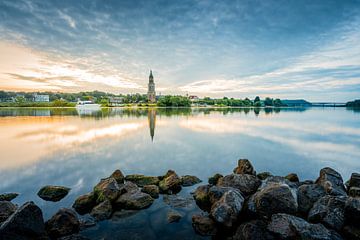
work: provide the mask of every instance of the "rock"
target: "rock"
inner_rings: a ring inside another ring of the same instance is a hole
[[[51,238],[57,238],[69,235],[76,233],[78,233],[80,229],[80,223],[75,212],[73,210],[65,208],[62,208],[45,223],[45,227],[48,234]]]
[[[292,173],[288,174],[286,177],[285,175],[285,179],[289,180],[290,182],[294,182],[298,183],[299,181],[299,179],[296,173]]]
[[[131,175],[127,175],[125,178],[125,180],[130,181],[136,184],[137,186],[142,187],[146,185],[158,185],[160,180],[158,179],[160,178],[152,176],[148,176],[137,174],[133,174]]]
[[[217,184],[219,179],[223,177],[224,176],[218,173],[215,174],[215,175],[209,178],[208,179],[208,183],[211,185],[215,185]]]
[[[348,239],[355,240],[359,240],[360,238],[360,229],[359,227],[355,227],[350,225],[349,226],[345,226],[343,229],[343,233],[347,240]]]
[[[250,195],[256,192],[256,191],[261,184],[261,182],[256,176],[247,174],[230,174],[220,179],[217,185],[220,186],[227,187],[231,187],[239,189],[244,195]]]
[[[316,184],[323,186],[326,192],[331,195],[342,195],[346,196],[346,193],[344,185],[343,180],[340,174],[333,169],[328,167],[327,167],[320,170],[320,175],[318,179],[316,180]]]
[[[16,210],[16,205],[15,205],[9,201],[0,201],[0,226],[1,224],[1,223],[7,220],[9,216],[13,214]]]
[[[326,195],[325,190],[321,185],[314,184],[310,184],[308,185],[303,185],[298,188],[297,201],[298,199],[298,211],[302,214],[307,216],[307,215],[309,211],[313,206],[316,201],[322,197]]]
[[[180,220],[182,217],[182,213],[181,215],[178,211],[172,210],[170,210],[167,214],[167,221],[170,223],[181,221]]]
[[[111,202],[113,202],[119,197],[120,193],[120,189],[118,185],[116,180],[112,177],[108,177],[110,178],[101,179],[101,180],[94,188],[94,194],[96,202],[97,203],[99,203],[104,201],[107,199]]]
[[[192,208],[194,205],[194,200],[190,197],[186,197],[186,198],[176,195],[164,195],[163,199],[164,203],[172,207],[173,208]]]
[[[296,194],[298,186],[298,183],[295,183],[290,181],[284,177],[278,176],[269,176],[269,177],[262,181],[262,183],[260,187],[259,186],[259,190],[264,188],[272,184],[285,185],[289,186],[293,193]]]
[[[215,223],[211,218],[197,214],[192,216],[192,225],[195,231],[199,234],[205,236],[215,236],[217,232],[216,224]]]
[[[141,192],[140,190],[136,191],[131,191],[123,194],[115,201],[114,205],[119,209],[133,209],[133,210],[146,208],[150,206],[153,202],[154,200],[149,194]]]
[[[352,187],[356,187],[360,188],[360,174],[358,173],[352,173],[351,177],[349,181],[349,185],[350,189]]]
[[[71,189],[66,187],[60,186],[53,186],[49,185],[41,188],[37,194],[39,197],[43,199],[43,200],[56,202],[59,201],[67,195],[70,190]]]
[[[95,197],[93,192],[92,192],[80,196],[77,198],[72,206],[78,213],[82,215],[88,213],[95,207],[96,203]]]
[[[110,218],[113,211],[112,206],[109,200],[105,200],[105,201],[100,203],[100,204],[93,208],[91,212],[90,211],[90,215],[96,219],[96,220],[101,221]]]
[[[46,236],[43,217],[41,209],[32,202],[27,202],[19,208],[4,222],[2,224],[0,228],[0,240],[11,239],[38,239],[45,238]]]
[[[314,223],[321,223],[328,227],[338,230],[340,230],[344,224],[344,211],[346,198],[343,196],[334,196],[326,195],[318,200],[311,209],[308,216],[308,221]]]
[[[275,214],[271,217],[271,221],[268,226],[268,230],[273,233],[277,238],[275,239],[307,239],[311,240],[315,239],[322,240],[338,240],[342,239],[337,233],[326,228],[321,224],[311,224],[301,218],[286,214],[278,213],[280,214]]]
[[[202,185],[198,187],[197,188],[194,193],[193,196],[196,202],[196,203],[201,209],[206,211],[210,210],[211,204],[210,199],[208,194],[210,187],[209,185]]]
[[[180,191],[181,189],[181,181],[180,177],[174,172],[175,171],[169,170],[165,176],[164,179],[159,182],[159,186],[160,192],[170,194],[176,193]]]
[[[181,177],[181,185],[185,187],[190,186],[192,186],[201,182],[201,180],[195,176],[187,175]]]
[[[17,193],[3,193],[5,194],[0,194],[0,201],[11,201],[16,198],[19,194]]]
[[[237,220],[238,216],[242,209],[244,202],[244,198],[240,192],[239,190],[235,189],[234,190],[230,190],[224,193],[220,200],[213,204],[211,208],[210,214],[213,219],[224,226],[228,227],[232,227]]]
[[[79,234],[73,234],[71,235],[59,238],[59,240],[90,240],[90,239]]]
[[[237,189],[230,187],[215,186],[211,186],[208,191],[208,195],[210,202],[211,205],[218,201],[222,197],[224,193],[230,190],[237,190]]]
[[[260,220],[251,220],[253,221],[246,222],[241,224],[237,229],[234,235],[235,236],[232,236],[231,240],[271,240],[275,239],[272,235],[267,229],[267,227],[266,223]]]
[[[121,194],[131,192],[135,192],[139,191],[139,187],[134,183],[132,182],[126,182],[123,184],[119,185],[120,193]]]
[[[120,184],[124,183],[125,178],[122,172],[118,169],[116,170],[112,173],[110,177],[114,178],[118,184]]]
[[[236,174],[243,174],[256,175],[256,173],[251,163],[248,159],[239,159],[238,162],[238,166],[232,171]]]
[[[91,216],[89,215],[87,215],[85,216],[80,219],[79,218],[80,224],[80,231],[86,229],[90,227],[96,226],[96,219],[95,219]]]
[[[344,212],[346,221],[348,225],[352,225],[357,226],[360,230],[360,198],[356,198],[350,197],[346,199]]]
[[[142,189],[141,191],[148,194],[153,198],[158,198],[159,196],[159,187],[155,185],[145,185]]]
[[[264,180],[269,177],[273,175],[269,172],[262,172],[258,174],[257,173],[257,177],[261,180]]]
[[[354,197],[360,197],[360,188],[358,187],[350,187],[349,192],[349,196]]]

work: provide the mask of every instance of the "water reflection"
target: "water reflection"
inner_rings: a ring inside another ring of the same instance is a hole
[[[149,109],[148,114],[148,118],[150,133],[151,140],[153,141],[154,136],[155,132],[156,116],[156,110],[154,109]]]

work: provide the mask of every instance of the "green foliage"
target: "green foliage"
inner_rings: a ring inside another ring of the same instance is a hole
[[[351,107],[360,108],[360,99],[352,101],[346,103],[346,107]]]
[[[266,97],[265,102],[264,100],[264,105],[267,106],[273,106],[274,105],[273,100],[272,98]]]
[[[104,98],[100,100],[99,103],[102,107],[109,107],[109,100]]]
[[[260,102],[260,97],[258,96],[256,96],[254,100],[254,103],[259,102]]]
[[[168,96],[164,96],[159,99],[157,105],[163,107],[189,107],[191,106],[191,102],[190,101],[187,97],[180,96],[176,96],[166,95]]]
[[[64,100],[58,99],[54,101],[50,104],[54,107],[73,107],[74,105],[74,103],[70,103]]]

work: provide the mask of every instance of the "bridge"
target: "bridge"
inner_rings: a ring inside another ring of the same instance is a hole
[[[311,106],[320,107],[345,107],[346,105],[346,103],[332,102],[315,102],[311,103],[313,105]]]

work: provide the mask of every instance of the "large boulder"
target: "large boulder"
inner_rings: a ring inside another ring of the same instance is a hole
[[[235,233],[230,239],[233,240],[271,240],[275,239],[273,235],[267,230],[267,226],[265,222],[260,220],[254,220],[240,224]]]
[[[213,186],[211,186],[208,191],[208,197],[211,205],[218,201],[222,197],[224,193],[230,190],[239,190],[231,187]]]
[[[153,198],[158,198],[159,196],[159,187],[155,185],[145,185],[142,189],[141,191],[148,194]]]
[[[116,170],[112,173],[110,177],[114,178],[118,184],[120,184],[124,183],[125,178],[122,172],[120,172],[122,171],[118,169]]]
[[[2,224],[0,228],[0,240],[11,239],[38,239],[45,238],[46,236],[43,217],[41,209],[32,202],[27,202],[19,208],[4,222]]]
[[[80,223],[75,212],[73,210],[65,208],[62,208],[45,223],[45,227],[47,232],[50,237],[55,239],[61,237],[69,235],[76,233],[78,233],[80,229]]]
[[[332,168],[327,167],[320,170],[320,175],[318,179],[316,180],[316,184],[323,186],[326,192],[331,195],[342,195],[346,196],[346,191],[344,185],[343,180],[340,174]]]
[[[197,188],[194,193],[193,196],[196,202],[196,203],[202,210],[209,211],[211,206],[210,198],[208,192],[209,194],[210,185],[202,185],[198,187]]]
[[[198,177],[189,175],[186,175],[181,177],[181,185],[185,187],[190,186],[192,186],[201,182],[201,181]]]
[[[231,187],[239,189],[244,195],[250,195],[256,192],[256,191],[261,184],[261,182],[256,176],[247,174],[230,174],[220,179],[217,185],[220,186],[227,187]]]
[[[9,201],[0,201],[0,226],[2,222],[6,221],[9,216],[13,214],[16,210],[16,205],[15,205]]]
[[[217,173],[215,174],[211,177],[208,178],[208,183],[211,185],[216,185],[218,183],[219,179],[220,179],[224,176],[218,173]]]
[[[350,197],[346,200],[345,205],[345,211],[344,211],[346,222],[349,225],[353,225],[358,227],[360,231],[360,198],[356,198]]]
[[[256,175],[256,173],[251,163],[248,159],[239,159],[238,162],[238,166],[232,171],[236,174],[245,174]]]
[[[120,194],[120,190],[119,186],[117,182],[113,177],[108,177],[110,178],[105,178],[100,181],[94,188],[93,192],[95,197],[96,203],[104,202],[107,198],[110,202],[113,202],[118,198]]]
[[[226,227],[232,227],[237,220],[240,213],[242,209],[244,202],[244,198],[239,190],[235,189],[233,189],[225,192],[222,196],[217,202],[212,205],[210,213],[211,217],[217,222]]]
[[[196,233],[197,233],[204,236],[212,236],[216,235],[217,231],[216,224],[213,219],[209,218],[209,217],[198,214],[192,216],[192,225]]]
[[[181,189],[181,179],[174,171],[170,170],[169,170],[162,180],[159,182],[159,186],[160,192],[169,194],[178,193]]]
[[[351,177],[349,181],[349,185],[350,189],[352,187],[356,187],[360,188],[360,174],[358,173],[352,173]]]
[[[17,193],[3,193],[5,194],[0,194],[0,201],[11,201],[16,198],[19,194]]]
[[[292,173],[288,174],[286,177],[285,175],[285,179],[290,180],[288,181],[293,182],[298,183],[299,181],[299,179],[296,173]]]
[[[360,187],[350,187],[349,192],[348,190],[349,196],[354,197],[360,197]]]
[[[125,178],[126,181],[130,181],[136,184],[137,186],[142,187],[146,185],[158,185],[160,180],[159,179],[158,177],[151,176],[147,176],[139,174],[134,174],[130,175],[127,175]]]
[[[313,206],[315,202],[321,198],[326,194],[325,190],[321,185],[313,184],[304,184],[306,185],[301,185],[298,189],[297,199],[298,201],[298,211],[302,214],[307,216],[307,215],[309,211]]]
[[[309,222],[317,223],[321,223],[328,227],[339,230],[343,227],[344,223],[344,212],[346,197],[342,196],[336,196],[326,195],[318,200],[313,206],[309,212],[308,218]]]
[[[301,218],[286,214],[278,213],[280,214],[275,214],[271,217],[271,221],[268,226],[268,230],[273,233],[276,237],[276,239],[292,239],[323,240],[338,240],[342,239],[335,231],[331,231],[326,228],[321,224],[312,224],[308,222]]]
[[[96,200],[93,192],[92,192],[80,196],[77,198],[72,206],[78,213],[82,215],[90,212],[96,204]]]
[[[101,221],[110,218],[113,211],[112,205],[111,204],[109,200],[105,200],[98,205],[94,207],[90,213],[90,215],[96,219],[96,220]]]
[[[66,187],[60,186],[55,186],[49,185],[41,188],[37,194],[39,197],[43,199],[43,200],[56,202],[59,201],[67,195],[70,190],[71,189]]]
[[[149,194],[142,192],[139,190],[137,191],[130,191],[123,194],[116,200],[114,204],[116,208],[121,209],[133,209],[133,210],[146,208],[150,206],[153,202],[154,200]]]

